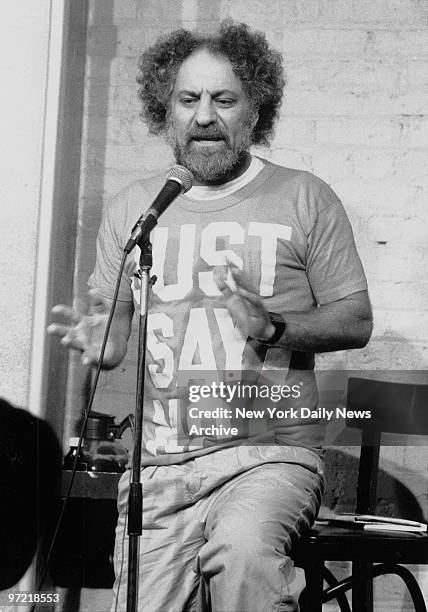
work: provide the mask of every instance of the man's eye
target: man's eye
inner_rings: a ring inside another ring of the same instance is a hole
[[[184,105],[186,106],[190,106],[192,105],[196,102],[196,98],[183,98],[179,101]]]
[[[230,106],[231,106],[234,104],[234,100],[233,99],[225,98],[218,98],[216,101],[218,105],[225,107]]]

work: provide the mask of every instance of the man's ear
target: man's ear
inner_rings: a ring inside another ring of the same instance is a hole
[[[258,108],[256,109],[252,109],[251,114],[251,120],[250,124],[253,131],[259,119],[259,112]]]
[[[256,126],[259,119],[259,113],[258,108],[250,108],[250,110],[247,119],[247,124],[250,128],[251,130],[251,134],[253,134],[255,127]]]

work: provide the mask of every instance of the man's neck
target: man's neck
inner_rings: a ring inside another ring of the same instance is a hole
[[[246,152],[234,167],[227,173],[221,176],[218,180],[210,181],[204,181],[199,179],[195,177],[193,184],[196,186],[215,186],[224,184],[237,178],[243,174],[249,167],[251,163],[251,154],[248,152]]]

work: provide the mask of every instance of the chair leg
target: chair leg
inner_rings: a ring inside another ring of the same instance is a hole
[[[316,561],[305,566],[305,572],[306,586],[299,599],[299,604],[302,612],[322,612],[323,584],[323,577],[324,563],[321,561]]]
[[[354,584],[352,591],[352,612],[373,612],[373,585],[372,580],[366,580],[366,581]],[[357,576],[361,573],[369,570],[372,564],[361,562],[352,562],[352,575]]]
[[[413,574],[405,567],[398,564],[379,564],[374,567],[373,572],[376,576],[388,574],[394,574],[401,577],[407,587],[413,602],[415,612],[427,612],[427,609],[422,592]]]
[[[415,578],[407,568],[398,564],[389,564],[385,563],[375,564],[365,564],[361,563],[358,568],[363,568],[360,574],[356,573],[356,563],[353,567],[353,575],[339,581],[335,580],[329,580],[328,574],[324,575],[326,580],[331,586],[324,590],[323,601],[329,601],[336,598],[339,603],[340,598],[347,590],[352,589],[355,600],[356,607],[352,608],[353,612],[357,609],[366,611],[368,610],[364,587],[367,583],[372,585],[372,580],[378,576],[391,574],[401,577],[408,589],[413,602],[415,612],[427,612],[427,609],[422,592]],[[362,594],[358,600],[354,595],[358,593]]]
[[[345,592],[342,592],[336,595],[336,599],[340,609],[340,612],[351,612],[351,611]],[[327,567],[323,567],[323,571],[325,583],[326,581],[329,586],[339,585],[339,581],[335,577],[331,571]]]

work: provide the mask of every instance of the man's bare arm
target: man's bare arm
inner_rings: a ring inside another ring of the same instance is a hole
[[[283,313],[286,324],[286,329],[278,344],[293,350],[317,352],[325,352],[365,347],[369,339],[372,331],[372,313],[367,291],[361,291],[349,295],[344,298],[318,307],[307,313]],[[265,334],[270,332],[272,336],[274,329],[266,329]]]
[[[309,312],[302,313],[292,312],[282,312],[286,326],[284,333],[276,344],[292,350],[300,351],[323,352],[342,350],[354,348],[362,348],[369,340],[372,329],[372,313],[367,291],[359,291],[338,300],[315,308]],[[217,284],[223,295],[226,305],[243,334],[267,342],[273,335],[275,330],[263,301],[246,275],[235,267],[231,267],[232,275],[237,288],[232,290],[223,279],[221,269],[217,271],[216,278]]]

